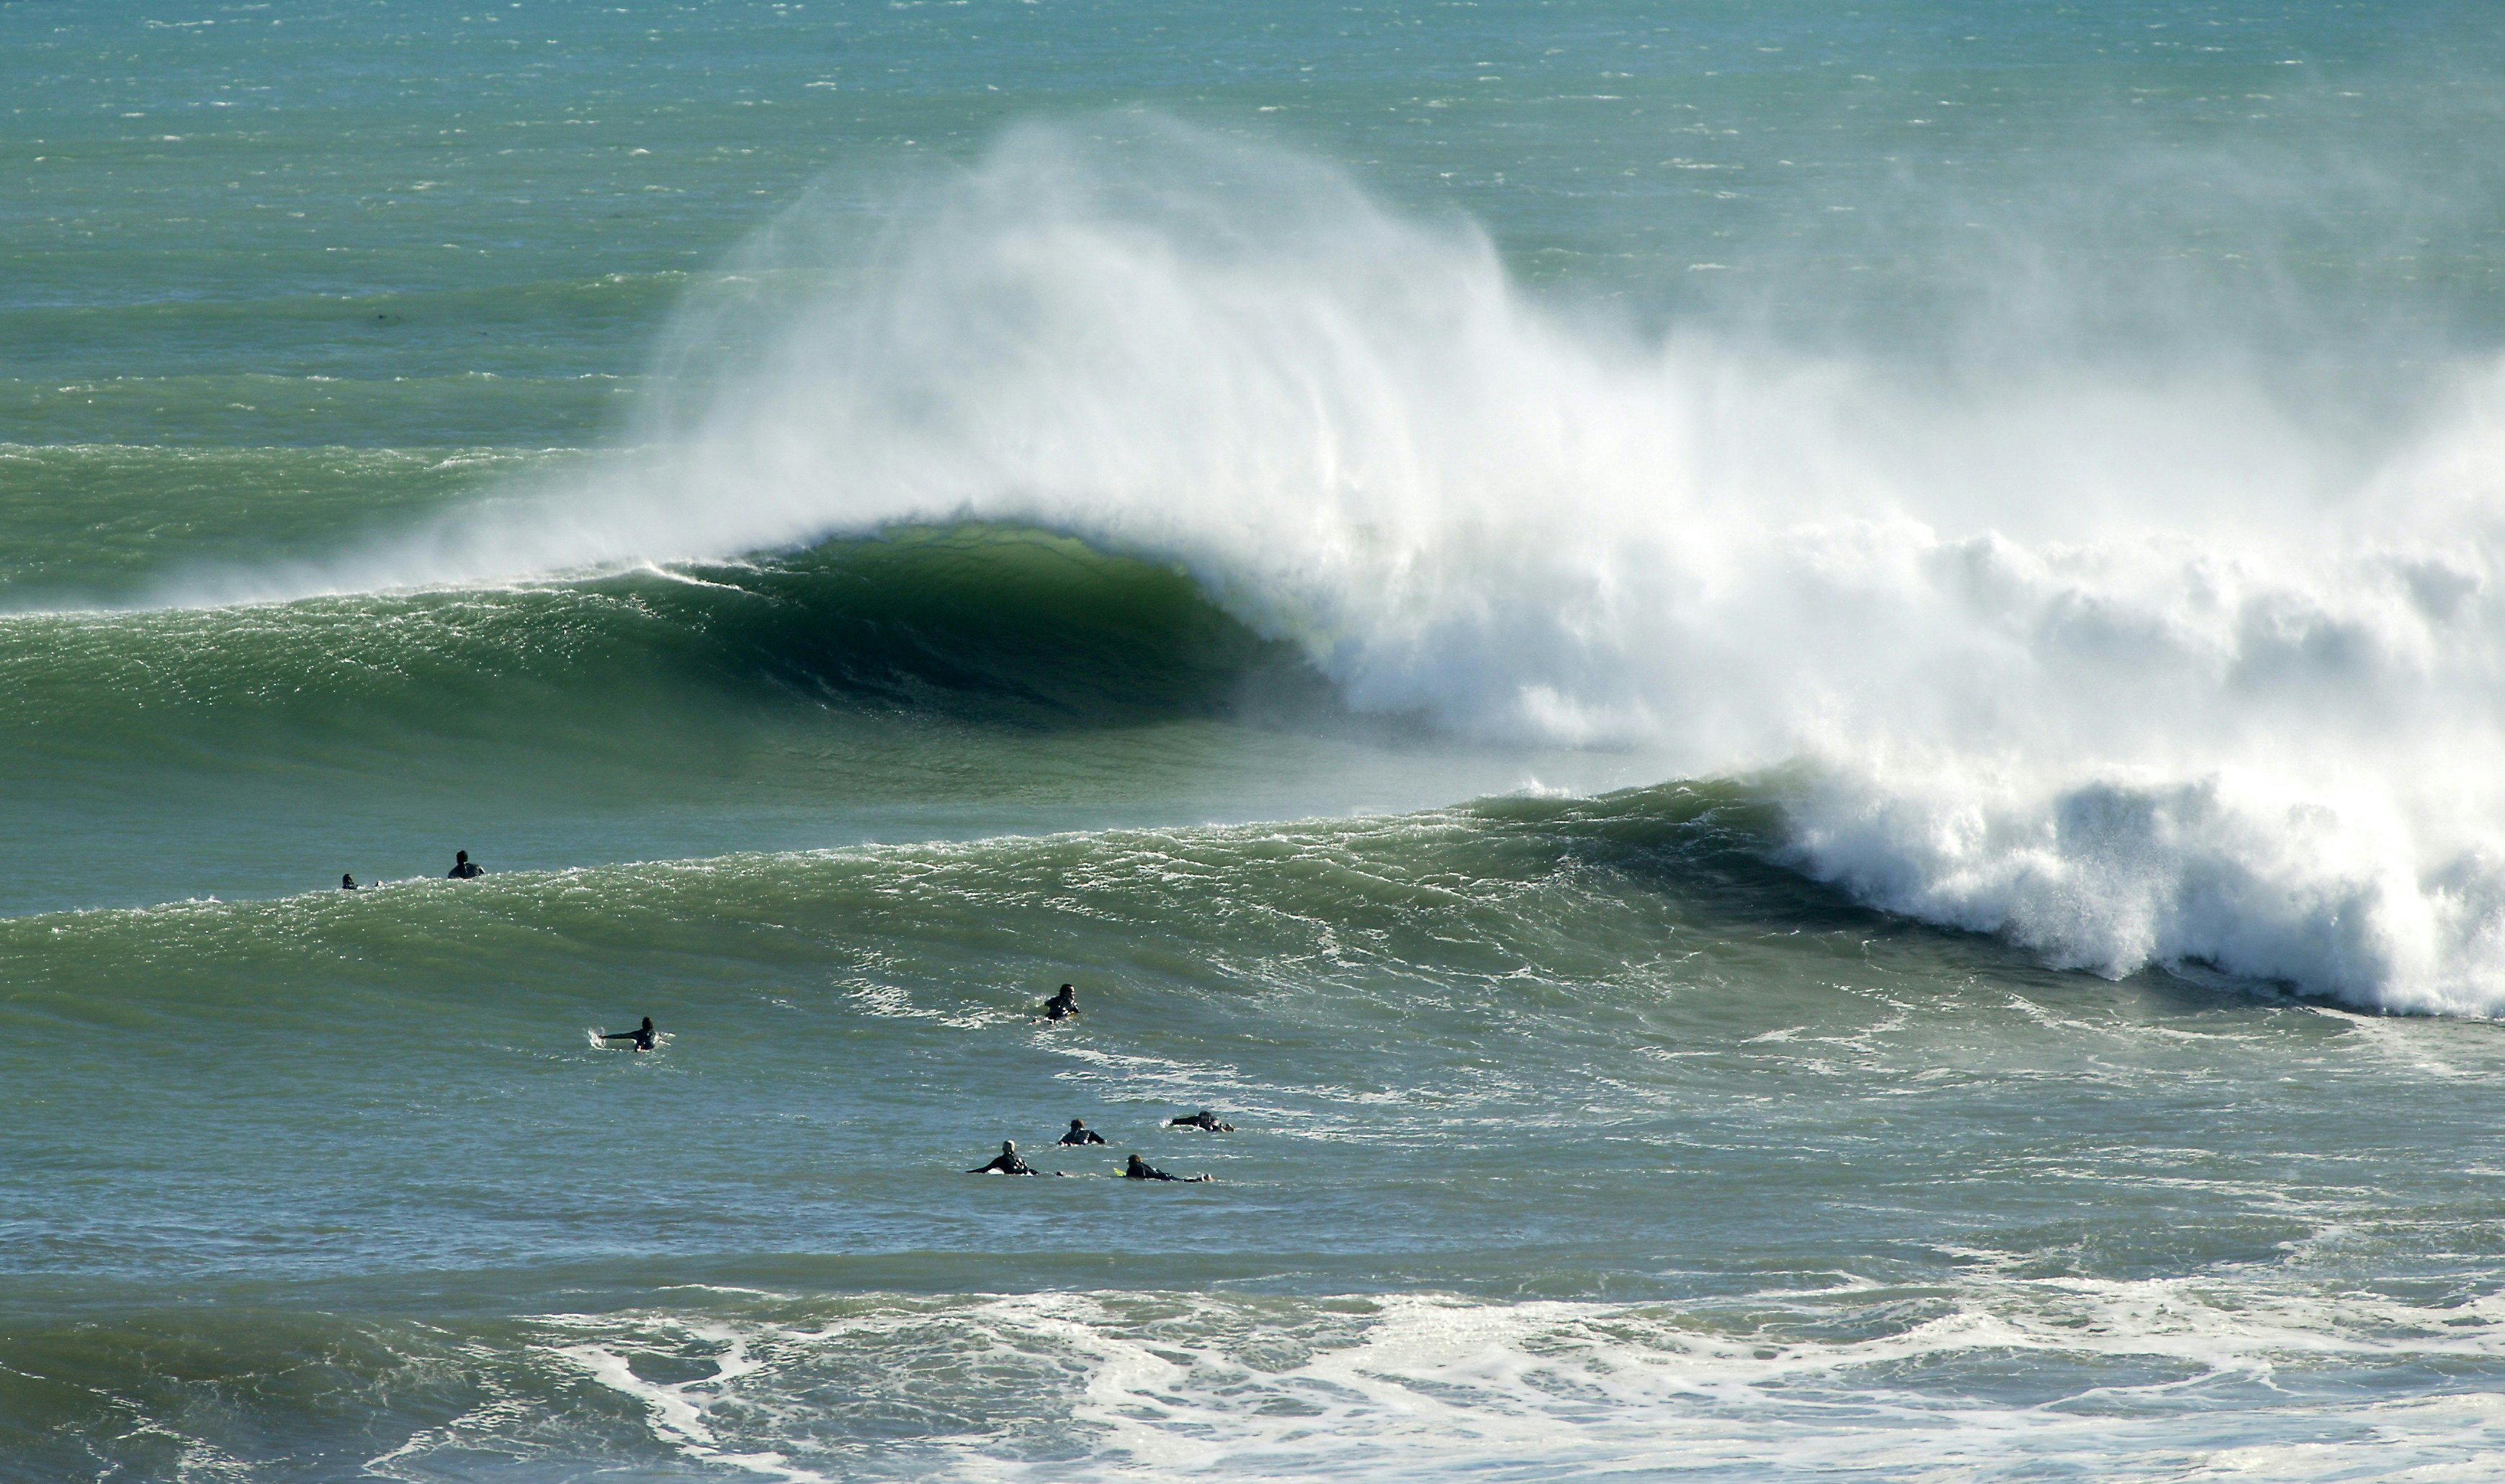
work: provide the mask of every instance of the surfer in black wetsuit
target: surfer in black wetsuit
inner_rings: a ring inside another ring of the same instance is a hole
[[[1006,1175],[1032,1176],[1038,1173],[1016,1153],[1013,1141],[1004,1141],[1001,1153],[988,1163],[967,1172],[980,1174],[997,1173]]]
[[[340,883],[340,889],[344,891],[355,891],[360,889],[358,884],[354,879],[352,873],[343,873]]]
[[[1043,1006],[1043,1015],[1047,1020],[1058,1021],[1075,1016],[1079,1013],[1074,985],[1065,983],[1056,995]]]
[[[473,879],[484,874],[483,868],[471,861],[466,850],[457,850],[455,865],[447,873],[447,879]]]
[[[644,1016],[639,1028],[633,1031],[620,1033],[603,1033],[601,1038],[604,1042],[613,1041],[626,1041],[631,1042],[633,1050],[640,1052],[653,1050],[655,1042],[653,1023],[650,1016]]]
[[[1083,1119],[1074,1117],[1070,1122],[1069,1130],[1057,1141],[1064,1146],[1104,1145],[1107,1141],[1099,1134],[1084,1125]]]
[[[1219,1120],[1209,1111],[1205,1109],[1194,1114],[1178,1116],[1170,1120],[1169,1127],[1190,1127],[1209,1132],[1234,1132],[1234,1125]]]
[[[1124,1175],[1126,1179],[1157,1181],[1177,1183],[1201,1183],[1210,1181],[1212,1177],[1206,1174],[1187,1178],[1178,1177],[1151,1167],[1136,1152],[1129,1155]]]

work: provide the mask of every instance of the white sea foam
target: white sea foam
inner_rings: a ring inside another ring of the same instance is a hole
[[[2022,939],[2060,963],[2118,975],[2152,962],[2201,961],[2375,1007],[2483,1013],[2505,1009],[2505,804],[2491,760],[2505,751],[2505,612],[2497,591],[2505,376],[2490,367],[2436,377],[2418,425],[2346,436],[2225,364],[2125,374],[2046,362],[2000,378],[1912,372],[1870,359],[1788,354],[1700,332],[1655,340],[1535,301],[1473,226],[1387,212],[1330,168],[1156,126],[1024,128],[963,173],[797,209],[690,302],[661,362],[676,386],[599,477],[481,509],[324,581],[422,583],[730,553],[910,521],[1027,521],[1186,567],[1235,615],[1302,645],[1358,709],[1425,715],[1470,733],[1643,750],[1669,774],[1725,775],[1784,766],[1799,866],[1888,907]]]
[[[1717,1305],[1486,1302],[1426,1295],[1313,1300],[1185,1294],[1050,1294],[990,1298],[856,1299],[818,1319],[677,1320],[666,1314],[560,1320],[553,1354],[639,1407],[655,1441],[688,1461],[779,1477],[1174,1480],[1850,1476],[1973,1481],[2080,1472],[2101,1478],[2474,1476],[2489,1454],[2505,1404],[2476,1381],[2505,1360],[2493,1297],[2433,1311],[2341,1288],[2273,1290],[2226,1280],[2059,1281],[1982,1278],[1943,1295],[1839,1279],[1829,1290],[1771,1290]],[[544,1425],[504,1411],[430,1437],[418,1452],[504,1451]],[[406,1476],[427,1476],[423,1459],[402,1452]]]

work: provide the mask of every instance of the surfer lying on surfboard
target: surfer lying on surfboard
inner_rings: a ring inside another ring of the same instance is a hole
[[[642,1018],[640,1027],[633,1031],[617,1033],[603,1033],[601,1037],[602,1042],[626,1041],[632,1042],[632,1049],[638,1052],[653,1050],[655,1042],[655,1035],[653,1019],[649,1015]]]
[[[1214,1178],[1206,1173],[1187,1178],[1175,1176],[1147,1165],[1138,1153],[1128,1155],[1128,1161],[1124,1173],[1125,1179],[1171,1182],[1176,1183],[1202,1183],[1210,1181]]]
[[[1031,1176],[1038,1173],[1016,1153],[1014,1143],[1010,1141],[1004,1141],[1001,1153],[989,1162],[966,1173]]]

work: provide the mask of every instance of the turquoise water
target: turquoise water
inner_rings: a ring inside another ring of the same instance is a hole
[[[2478,7],[1601,4],[1229,9],[1067,4],[231,5],[180,13],[0,1],[0,1476],[30,1479],[2480,1478],[2502,1436],[2505,795],[2487,774],[2505,733],[2505,493],[2499,39]],[[1007,1138],[1044,1178],[969,1177]],[[1130,1151],[1204,1185],[1112,1180]],[[1085,1013],[1050,1026],[1036,1007],[1070,980]],[[650,1014],[653,1055],[596,1040]],[[1057,1149],[1073,1116],[1111,1143]]]

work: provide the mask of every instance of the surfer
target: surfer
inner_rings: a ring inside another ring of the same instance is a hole
[[[473,879],[484,874],[483,868],[471,861],[466,850],[457,850],[456,860],[452,867],[447,873],[447,879]]]
[[[1070,1122],[1069,1130],[1057,1141],[1064,1146],[1104,1145],[1107,1141],[1099,1134],[1087,1128],[1081,1118],[1074,1117]]]
[[[1213,1113],[1205,1109],[1194,1114],[1178,1116],[1170,1120],[1169,1127],[1190,1127],[1209,1132],[1233,1132],[1233,1124],[1219,1121]]]
[[[989,1162],[966,1173],[988,1174],[995,1173],[1006,1175],[1032,1176],[1038,1173],[1017,1154],[1013,1141],[1004,1141],[1001,1153]]]
[[[354,879],[352,873],[343,873],[340,882],[340,889],[344,891],[355,891],[360,889],[358,884]]]
[[[649,1015],[643,1017],[639,1028],[633,1031],[618,1033],[602,1033],[601,1041],[626,1041],[632,1042],[632,1049],[638,1052],[654,1050],[655,1035],[653,1019]]]
[[[1124,1175],[1126,1179],[1159,1181],[1177,1183],[1204,1183],[1212,1180],[1211,1176],[1204,1174],[1186,1178],[1175,1176],[1148,1166],[1137,1152],[1129,1155]]]
[[[1042,1012],[1047,1020],[1058,1021],[1075,1016],[1079,1013],[1074,985],[1065,983],[1054,997],[1045,1003]]]

